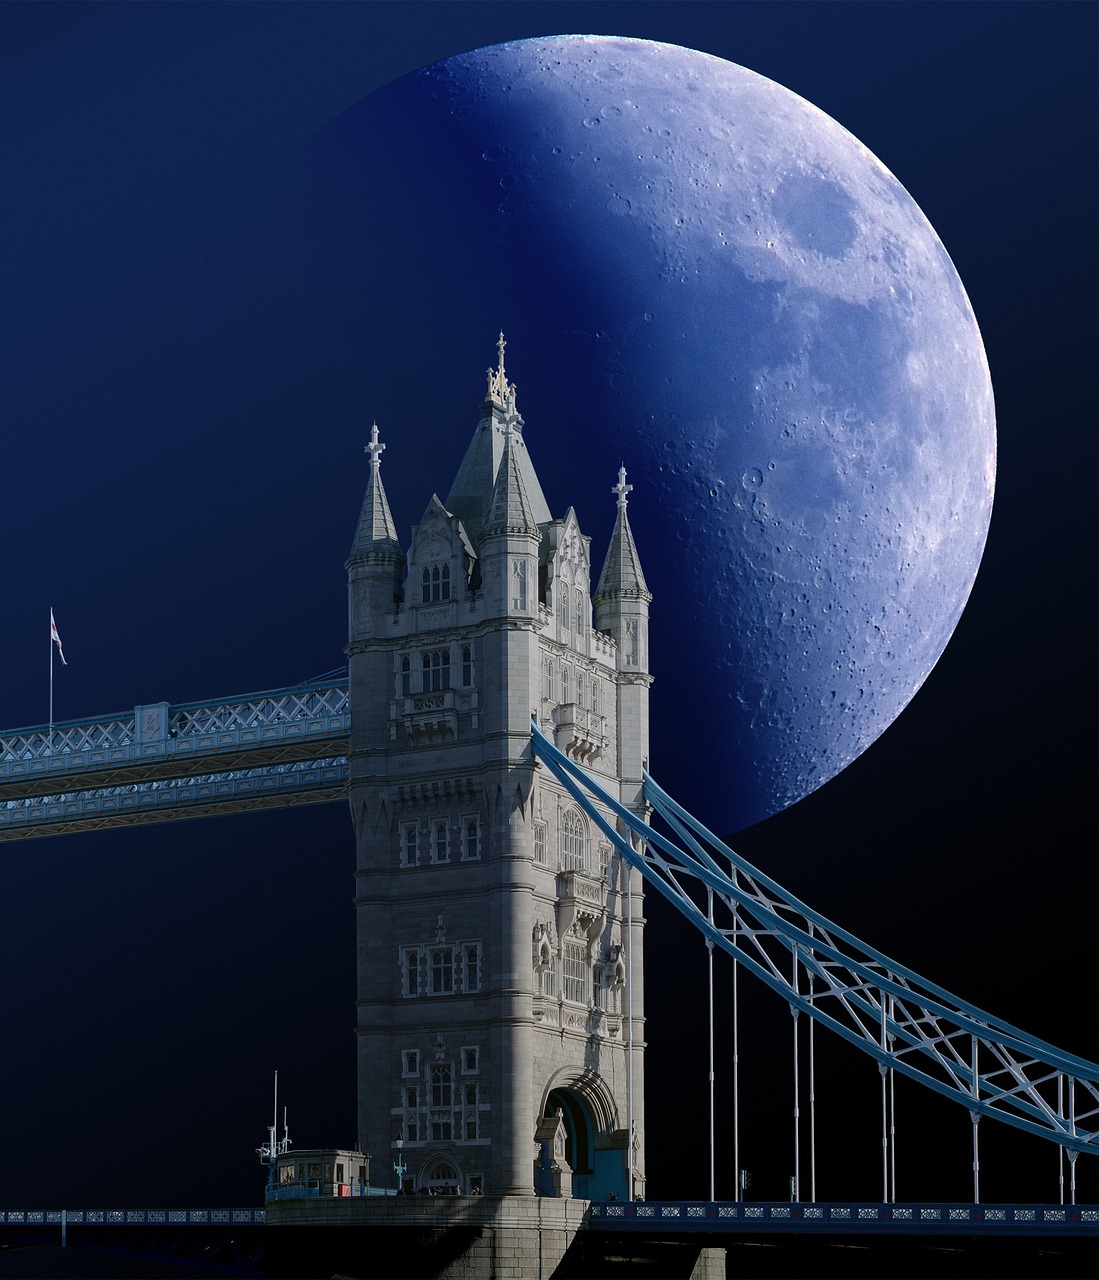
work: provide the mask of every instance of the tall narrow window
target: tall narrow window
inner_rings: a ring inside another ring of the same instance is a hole
[[[479,1091],[477,1082],[466,1082],[462,1087],[463,1119],[463,1135],[466,1141],[475,1141],[478,1137],[478,1123],[479,1115],[478,1111]]]
[[[431,977],[431,994],[451,994],[454,990],[454,953],[451,947],[431,948],[430,955]]]
[[[449,600],[450,596],[450,563],[440,562],[425,567],[422,576],[422,603],[437,603]]]
[[[585,870],[585,835],[582,817],[576,810],[569,810],[563,815],[561,830],[561,862],[562,870],[568,871],[572,870],[581,871]]]
[[[559,625],[563,631],[569,631],[570,627],[569,590],[567,583],[561,582],[558,589],[559,595]]]
[[[591,708],[592,712],[598,714],[600,709],[599,681],[593,677],[591,684]]]
[[[527,562],[525,558],[519,557],[512,560],[511,583],[511,605],[513,609],[526,611],[527,607]]]
[[[403,1108],[402,1124],[403,1136],[407,1142],[419,1142],[419,1085],[405,1085],[402,1090],[402,1100]]]
[[[454,1084],[452,1063],[434,1063],[431,1068],[431,1108],[450,1108],[453,1104],[453,1098]]]
[[[547,657],[545,661],[545,696],[552,702],[555,698],[555,680],[554,663],[552,659]]]
[[[401,865],[408,867],[417,865],[418,859],[418,824],[414,822],[403,823],[401,829]]]
[[[544,865],[546,862],[546,827],[544,823],[535,823],[533,830],[534,862]]]
[[[590,1002],[590,968],[587,962],[586,949],[582,944],[565,941],[563,951],[563,994],[565,1000],[586,1005]]]
[[[431,1130],[431,1141],[450,1141],[453,1137],[453,1110],[455,1102],[454,1072],[453,1063],[435,1063],[431,1065],[430,1084]]]
[[[462,945],[463,977],[463,987],[466,992],[475,992],[481,990],[481,951],[479,943],[468,943]]]
[[[471,860],[481,858],[481,825],[479,816],[467,816],[462,819],[462,847],[461,856],[463,860]]]
[[[409,947],[401,950],[402,993],[403,997],[416,997],[419,993],[419,948]]]
[[[430,859],[433,864],[442,864],[450,862],[449,827],[446,819],[437,819],[432,822],[431,835],[431,848]]]
[[[563,665],[561,673],[561,699],[562,703],[566,704],[570,702],[571,673],[571,668],[567,665]]]
[[[626,661],[629,666],[639,666],[639,625],[637,619],[626,619]]]
[[[405,654],[401,658],[400,691],[402,696],[407,697],[411,695],[411,660],[409,655]]]
[[[582,589],[579,587],[574,588],[574,600],[575,628],[578,633],[582,630],[582,622],[584,615],[584,597]]]
[[[470,687],[473,683],[473,653],[471,645],[466,644],[462,646],[461,656],[462,658],[462,683],[463,687]]]

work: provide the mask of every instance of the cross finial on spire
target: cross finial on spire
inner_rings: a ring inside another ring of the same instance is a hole
[[[618,476],[618,484],[612,488],[612,492],[618,496],[618,507],[620,511],[625,511],[627,504],[627,494],[633,491],[634,486],[626,484],[626,471],[624,465],[620,465]]]
[[[380,470],[380,454],[385,450],[386,446],[379,442],[379,430],[375,421],[372,428],[371,443],[364,447],[364,452],[371,453],[371,466],[374,471]]]

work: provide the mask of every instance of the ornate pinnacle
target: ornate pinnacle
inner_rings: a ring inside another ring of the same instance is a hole
[[[626,484],[626,472],[624,465],[620,465],[618,476],[618,484],[612,488],[612,492],[618,496],[618,509],[624,512],[627,505],[627,494],[633,491],[634,486]]]
[[[498,355],[498,366],[496,370],[489,369],[487,398],[508,412],[514,414],[516,410],[516,386],[507,380],[504,363],[504,352],[506,343],[502,329],[497,341]]]
[[[385,450],[386,446],[379,442],[379,431],[376,422],[373,425],[370,444],[364,447],[364,452],[371,453],[371,467],[376,473],[380,468],[380,454]]]

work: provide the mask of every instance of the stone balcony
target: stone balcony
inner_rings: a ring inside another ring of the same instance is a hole
[[[555,745],[568,756],[582,764],[586,764],[599,758],[607,747],[607,716],[586,709],[575,703],[564,703],[556,708],[554,716],[554,735]]]

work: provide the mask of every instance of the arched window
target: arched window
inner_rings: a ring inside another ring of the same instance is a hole
[[[559,587],[559,625],[563,631],[570,631],[570,626],[569,588],[567,584],[562,582]]]
[[[563,995],[565,1000],[575,1003],[586,1005],[590,1003],[591,981],[591,969],[588,963],[586,949],[581,943],[566,941],[563,947]]]
[[[438,562],[424,567],[422,577],[422,602],[426,604],[447,601],[450,597],[450,566],[448,562]]]
[[[577,810],[568,810],[563,816],[561,830],[561,862],[562,870],[584,871],[586,866],[585,851],[585,831],[582,817]]]

